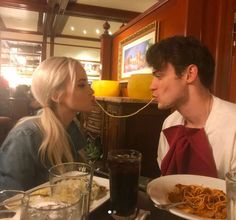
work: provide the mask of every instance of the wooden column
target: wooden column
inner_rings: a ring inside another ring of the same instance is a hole
[[[51,34],[50,39],[50,57],[54,56],[54,34]]]
[[[42,61],[46,59],[47,55],[46,56],[47,50],[47,36],[44,32],[43,36],[42,49],[42,54],[41,59]]]
[[[106,21],[103,26],[104,30],[104,32],[101,36],[101,50],[100,54],[102,67],[101,74],[101,79],[106,80],[112,79],[111,78],[111,65],[112,47],[112,39],[113,39],[111,35],[109,35],[108,28],[109,30],[110,26],[108,22]]]
[[[0,38],[0,76],[2,72],[2,70],[1,72],[2,64],[2,41]]]

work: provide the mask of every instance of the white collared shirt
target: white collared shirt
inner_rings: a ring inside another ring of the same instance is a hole
[[[229,170],[236,169],[236,104],[231,103],[223,100],[214,96],[213,97],[213,102],[212,109],[208,117],[205,127],[205,131],[212,149],[214,157],[219,178],[224,179],[226,174]],[[182,115],[177,111],[175,111],[164,121],[163,125],[162,130],[169,127],[176,125],[184,125],[184,119]],[[157,160],[160,168],[161,162],[169,149],[169,145],[162,131],[161,132],[158,149],[158,156]]]

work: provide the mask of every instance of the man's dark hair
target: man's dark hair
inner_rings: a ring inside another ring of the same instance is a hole
[[[151,46],[148,50],[146,56],[147,63],[156,70],[161,70],[165,69],[168,63],[172,64],[176,72],[177,76],[181,76],[186,67],[194,63],[198,68],[198,72],[201,83],[207,88],[210,88],[213,82],[214,78],[214,73],[215,63],[213,58],[210,52],[206,46],[205,46],[199,41],[193,37],[187,36],[188,37],[182,36],[175,36],[164,39],[157,43]]]

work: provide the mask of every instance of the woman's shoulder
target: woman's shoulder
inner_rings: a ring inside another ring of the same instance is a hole
[[[41,133],[40,131],[38,119],[34,118],[29,118],[17,123],[10,132],[9,134],[12,134],[17,135],[22,134],[31,136],[33,135],[37,135]]]

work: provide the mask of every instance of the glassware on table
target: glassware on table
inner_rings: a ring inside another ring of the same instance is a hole
[[[226,180],[226,185],[227,203],[227,219],[230,220],[235,220],[236,218],[236,170],[234,170],[227,172],[225,178]]]
[[[114,219],[134,219],[136,215],[137,209],[138,187],[139,183],[139,179],[141,167],[141,162],[142,154],[139,152],[134,150],[119,149],[113,150],[108,152],[108,165],[110,176],[110,194],[111,210],[108,210]]]
[[[31,190],[25,194],[22,200],[21,216],[20,220],[66,220],[64,219],[71,220],[78,220],[83,219],[82,204],[83,198],[83,194],[78,190],[74,190],[72,194],[68,194],[69,186],[65,187],[66,186],[60,187],[62,186],[55,184],[57,185],[51,185],[38,188]]]
[[[5,218],[11,218],[15,216],[16,215],[18,215],[20,219],[20,214],[21,202],[23,197],[25,193],[24,191],[16,190],[3,190],[1,191],[0,192],[0,219]]]
[[[64,184],[65,186],[69,186],[70,189],[78,189],[82,192],[83,196],[82,209],[83,209],[84,219],[88,217],[90,205],[90,197],[92,185],[93,177],[93,167],[85,163],[71,162],[69,163],[64,163],[57,165],[54,166],[49,169],[49,180],[50,184],[60,184],[63,188]]]

